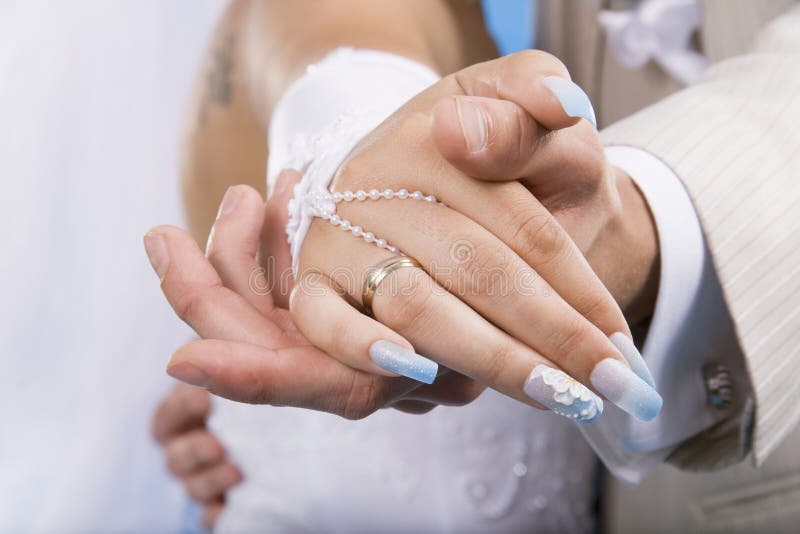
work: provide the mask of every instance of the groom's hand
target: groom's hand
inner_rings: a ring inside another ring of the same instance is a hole
[[[157,442],[163,447],[168,469],[175,476],[180,479],[188,495],[203,507],[203,524],[208,528],[212,527],[223,508],[225,493],[241,479],[239,471],[226,457],[221,442],[205,427],[211,406],[210,395],[206,390],[179,383],[162,401],[154,415],[152,433]]]
[[[628,175],[608,163],[597,130],[584,120],[567,129],[552,131],[542,127],[520,106],[513,101],[479,97],[455,96],[440,100],[434,109],[432,124],[434,140],[440,152],[451,164],[470,176],[489,181],[521,181],[551,213],[576,243],[600,278],[617,300],[631,324],[649,315],[653,308],[657,286],[658,243],[654,224],[645,201]],[[530,246],[557,250],[550,237],[559,235],[544,225]],[[478,117],[478,122],[461,120],[463,116]],[[478,146],[469,140],[483,140]]]
[[[286,172],[280,177],[274,193],[266,204],[255,190],[244,185],[231,188],[214,225],[205,257],[188,233],[172,227],[157,227],[145,237],[145,245],[166,297],[175,310],[203,339],[183,345],[170,359],[167,372],[175,378],[236,401],[322,410],[351,419],[363,418],[381,408],[392,406],[405,412],[422,413],[439,404],[462,405],[473,401],[486,387],[454,371],[439,376],[435,385],[427,385],[402,377],[392,378],[359,371],[340,363],[315,347],[296,330],[287,310],[276,305],[256,256],[260,238],[271,232],[274,236],[266,240],[285,247],[286,203],[293,183],[299,178],[296,172]],[[262,253],[273,256],[272,250],[264,249]],[[262,223],[266,219],[267,227],[262,231]]]

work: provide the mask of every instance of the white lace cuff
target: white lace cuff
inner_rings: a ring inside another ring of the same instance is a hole
[[[409,99],[438,80],[439,76],[427,66],[400,56],[380,51],[338,48],[318,63],[308,67],[307,72],[290,86],[279,101],[272,115],[269,128],[268,190],[271,190],[281,169],[292,168],[302,173],[303,178],[295,188],[293,200],[289,202],[289,222],[286,229],[292,256],[292,268],[296,275],[301,247],[313,216],[303,201],[307,194],[317,190],[328,191],[329,184],[336,171],[362,137],[368,133]]]

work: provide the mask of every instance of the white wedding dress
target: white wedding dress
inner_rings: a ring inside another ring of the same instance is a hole
[[[297,409],[246,405],[221,400],[216,403],[212,426],[244,474],[244,481],[228,494],[225,512],[217,524],[218,533],[445,533],[592,532],[593,525],[595,457],[572,422],[529,407],[488,389],[478,400],[465,407],[439,407],[426,415],[411,415],[387,408],[361,421],[350,421],[328,414]]]

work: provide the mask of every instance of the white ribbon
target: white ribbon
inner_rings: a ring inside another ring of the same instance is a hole
[[[694,83],[699,79],[707,65],[707,60],[702,54],[691,48],[691,35],[701,25],[702,13],[696,0],[643,0],[635,10],[621,11],[604,10],[599,13],[598,20],[606,34],[608,43],[614,55],[623,66],[632,69],[640,68],[652,59],[671,76],[687,85]]]

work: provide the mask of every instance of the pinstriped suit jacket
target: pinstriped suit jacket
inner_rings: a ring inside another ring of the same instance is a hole
[[[661,525],[665,532],[705,531],[717,528],[748,533],[755,524],[775,532],[800,530],[800,432],[792,433],[800,420],[800,5],[792,0],[699,0],[704,15],[698,43],[712,64],[700,82],[686,90],[652,63],[634,72],[620,67],[606,47],[597,23],[598,9],[630,8],[634,1],[566,0],[539,0],[539,46],[559,56],[596,104],[606,143],[636,146],[654,154],[671,167],[682,180],[695,204],[745,357],[753,390],[755,412],[738,414],[682,445],[669,461],[690,471],[714,469],[739,461],[742,449],[749,449],[756,466],[741,465],[710,475],[689,475],[664,467],[634,492],[616,487],[609,491],[609,520],[613,531],[640,531],[645,526]]]

